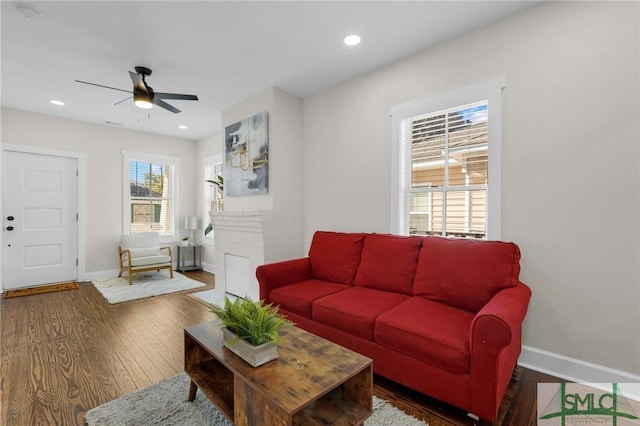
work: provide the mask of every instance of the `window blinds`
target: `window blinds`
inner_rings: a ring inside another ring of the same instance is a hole
[[[486,198],[488,179],[488,103],[485,101],[411,118],[411,181],[408,203],[410,233],[416,234],[458,236],[476,238],[484,238],[486,234]]]
[[[130,233],[150,231],[155,231],[162,235],[171,235],[173,223],[173,169],[172,165],[131,160],[129,169],[131,213]]]

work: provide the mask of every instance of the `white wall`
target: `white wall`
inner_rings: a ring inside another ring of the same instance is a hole
[[[224,127],[266,110],[269,114],[269,189],[267,194],[244,196],[225,196],[224,210],[229,212],[266,210],[270,212],[266,226],[277,229],[277,241],[268,242],[268,250],[265,254],[267,263],[299,256],[303,253],[303,159],[302,100],[286,92],[276,88],[270,88],[224,111],[222,115],[223,128]]]
[[[403,61],[304,99],[305,247],[316,229],[387,232],[390,228],[390,106],[505,75],[503,153],[503,239],[518,242],[523,254],[521,279],[532,287],[533,297],[524,328],[524,345],[634,374],[640,374],[639,179],[639,41],[638,2],[547,2],[504,21],[448,42]]]
[[[122,159],[122,150],[144,152],[171,156],[180,158],[179,195],[177,214],[179,227],[183,226],[184,216],[196,214],[194,184],[196,176],[196,143],[192,141],[132,131],[125,129],[92,124],[50,116],[6,108],[2,108],[1,113],[2,124],[1,135],[1,143],[23,145],[84,153],[88,155],[86,164],[87,174],[86,273],[117,270],[118,266],[117,246],[123,230]],[[178,237],[185,231],[179,229]]]
[[[197,159],[196,181],[194,184],[196,191],[195,195],[196,199],[196,216],[198,217],[200,229],[197,231],[198,235],[195,241],[203,243],[203,256],[202,260],[204,269],[213,272],[214,261],[215,257],[215,248],[213,244],[213,239],[203,239],[204,230],[210,221],[209,216],[203,216],[205,207],[203,189],[205,183],[205,179],[203,167],[203,160],[218,155],[223,159],[224,143],[223,135],[220,131],[214,134],[197,142]]]
[[[269,158],[270,170],[270,190],[274,195],[274,212],[266,225],[272,228],[272,233],[278,237],[280,243],[272,245],[265,253],[265,261],[270,262],[285,260],[296,257],[303,253],[303,175],[303,137],[302,100],[282,90],[275,89],[273,93],[273,119],[270,123],[270,154]]]

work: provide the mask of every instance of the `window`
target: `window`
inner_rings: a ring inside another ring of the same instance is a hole
[[[158,232],[161,237],[173,237],[175,233],[175,207],[176,203],[174,189],[176,185],[178,159],[137,153],[123,152],[123,158],[124,180],[125,184],[124,193],[124,234],[152,231]]]
[[[217,181],[219,176],[223,176],[223,169],[222,156],[219,155],[205,159],[204,174],[205,179],[204,186],[204,210],[203,215],[204,219],[203,223],[210,224],[209,211],[224,211],[224,197],[223,190],[218,186],[207,182],[208,180]],[[204,241],[213,242],[214,232],[207,232],[204,236]],[[207,227],[205,225],[205,232],[207,231]]]
[[[395,177],[393,190],[395,206],[392,210],[392,231],[400,234],[435,235],[487,239],[500,239],[500,89],[505,86],[501,79],[466,88],[441,96],[418,101],[392,108],[392,123],[394,131],[394,151],[392,168]]]

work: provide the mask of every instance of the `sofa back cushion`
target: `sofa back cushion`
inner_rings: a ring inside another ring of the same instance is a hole
[[[399,293],[410,294],[422,241],[421,237],[412,237],[383,234],[370,234],[365,237],[361,260],[356,277],[355,284],[359,286]]]
[[[314,235],[309,252],[310,263],[311,267],[311,277],[316,279],[333,282],[352,285],[354,281],[360,260],[364,238],[364,234],[356,233],[343,233],[323,231],[317,231]]]
[[[442,237],[424,237],[422,243],[412,294],[423,296],[430,299],[475,312],[479,311],[496,293],[505,288],[516,285],[519,280],[521,252],[516,244],[506,242],[440,238]]]

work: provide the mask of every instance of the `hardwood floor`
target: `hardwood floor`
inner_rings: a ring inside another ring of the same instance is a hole
[[[85,412],[94,407],[166,379],[183,371],[183,327],[214,319],[207,307],[183,292],[113,305],[109,305],[91,283],[80,283],[79,289],[39,295],[0,300],[0,417],[5,425],[83,425]],[[391,402],[408,413],[426,421],[432,426],[468,425],[481,424],[467,417],[464,412],[376,376],[374,386],[374,394]],[[532,426],[536,424],[536,382],[559,382],[556,378],[525,369],[518,369],[501,409],[498,425]],[[207,288],[214,288],[214,275],[204,272],[190,272],[185,275],[207,283]],[[202,288],[190,292],[206,290]]]

